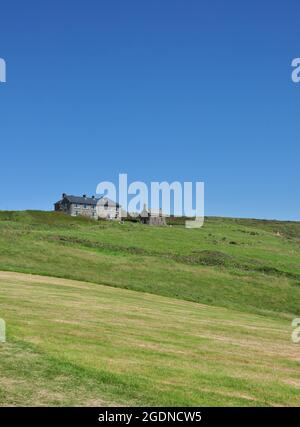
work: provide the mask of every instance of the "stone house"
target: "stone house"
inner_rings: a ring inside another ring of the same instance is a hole
[[[160,208],[159,211],[155,211],[151,209],[147,209],[146,205],[144,205],[144,207],[142,211],[139,215],[140,223],[145,224],[156,226],[165,226],[167,225],[165,216],[162,214],[162,210]]]
[[[122,215],[121,206],[119,204],[106,197],[102,197],[98,200],[96,209],[97,211],[98,218],[107,219],[117,219],[117,220],[121,219],[121,213]]]
[[[84,216],[95,219],[101,218],[106,219],[120,219],[121,207],[118,203],[113,202],[113,201],[106,197],[96,198],[94,196],[90,197],[85,196],[87,195],[79,196],[68,195],[64,193],[62,195],[62,199],[54,204],[54,210],[63,212],[72,216]]]

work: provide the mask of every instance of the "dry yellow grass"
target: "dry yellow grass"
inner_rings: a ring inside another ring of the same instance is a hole
[[[149,294],[115,288],[78,281],[17,273],[0,272],[0,316],[7,321],[8,342],[0,347],[0,405],[12,404],[89,405],[93,402],[97,405],[135,404],[144,405],[300,405],[300,346],[291,342],[291,324],[282,318],[276,319]]]

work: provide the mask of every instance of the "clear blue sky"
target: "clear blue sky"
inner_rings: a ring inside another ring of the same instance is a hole
[[[300,219],[299,177],[300,86],[291,82],[291,60],[300,56],[299,2],[218,0],[85,0],[19,1],[11,0],[0,4],[0,56],[7,61],[7,84],[0,84],[0,98],[1,188],[0,209],[50,209],[62,192],[74,194],[93,193],[99,180],[117,180],[118,173],[127,171],[130,180],[204,181],[206,186],[206,215],[214,215],[290,219]]]

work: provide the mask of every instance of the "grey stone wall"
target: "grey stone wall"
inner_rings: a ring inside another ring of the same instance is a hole
[[[72,203],[66,199],[61,199],[63,200],[55,204],[55,211],[61,211],[72,216],[85,216],[94,219],[102,218],[105,219],[120,219],[120,211],[119,207],[102,204],[94,205],[90,204],[78,203]]]
[[[68,213],[72,216],[80,216],[78,215],[89,217],[94,219],[98,219],[97,218],[96,206],[84,204],[70,204],[70,206],[67,213]]]
[[[108,207],[102,206],[97,206],[97,215],[99,218],[106,219],[119,219],[120,217],[120,213],[118,208],[114,207],[106,206]]]

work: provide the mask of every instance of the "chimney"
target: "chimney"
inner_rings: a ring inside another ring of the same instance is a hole
[[[86,198],[87,197],[86,194],[83,194],[83,198]]]
[[[92,195],[92,199],[95,199],[95,197],[96,196]]]
[[[63,200],[66,196],[66,193],[62,193],[62,198]]]

